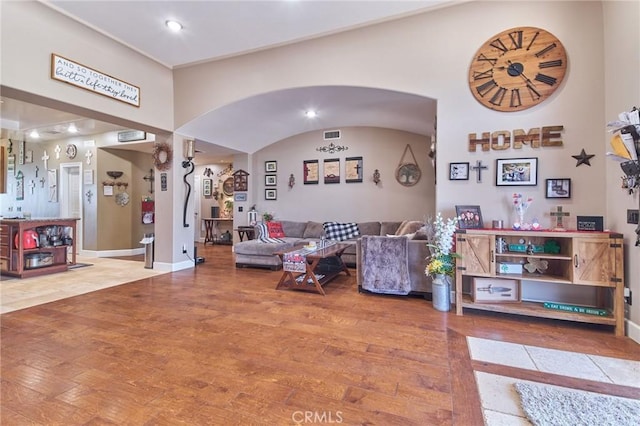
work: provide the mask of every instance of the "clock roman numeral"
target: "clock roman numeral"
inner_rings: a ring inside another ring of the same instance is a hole
[[[483,97],[494,89],[494,88],[498,87],[497,83],[492,79],[492,80],[488,81],[477,87],[477,92]]]
[[[557,67],[562,66],[562,60],[552,60],[550,61],[542,62],[539,64],[539,68],[544,68]]]
[[[556,47],[557,47],[556,43],[553,43],[551,44],[535,54],[536,57],[540,57],[544,55]]]
[[[481,72],[475,71],[474,72],[473,76],[474,80],[478,80],[482,79],[491,78],[493,77],[493,69],[489,69],[489,70]]]
[[[532,100],[536,101],[540,99],[541,97],[540,93],[536,91],[536,90],[531,84],[527,84],[526,86],[532,99]]]
[[[504,99],[507,89],[499,86],[498,90],[492,97],[489,101],[492,104],[497,106],[501,105]]]
[[[498,49],[502,51],[503,53],[508,51],[508,49],[504,44],[499,38],[497,38],[490,43],[490,47],[491,46]]]
[[[518,107],[522,105],[519,90],[520,89],[516,88],[511,90],[511,94],[510,107]]]
[[[537,38],[540,33],[539,31],[536,31],[535,35],[534,35],[526,49],[527,51],[530,50],[533,44]]]
[[[477,61],[482,62],[488,62],[493,66],[497,62],[497,58],[489,58],[482,53],[478,56]]]
[[[536,81],[539,81],[546,84],[551,86],[555,84],[557,80],[556,78],[549,76],[544,74],[538,73],[535,78]]]
[[[512,50],[516,50],[522,48],[523,38],[523,30],[520,30],[509,33],[509,37],[513,45]]]

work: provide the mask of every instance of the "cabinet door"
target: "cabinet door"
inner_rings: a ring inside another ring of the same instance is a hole
[[[494,257],[494,237],[490,235],[457,234],[456,243],[456,252],[462,257],[457,260],[457,264],[465,269],[461,272],[466,275],[489,276],[495,276]]]
[[[604,286],[615,286],[614,277],[616,277],[616,248],[611,246],[613,240],[608,239],[584,237],[586,238],[574,238],[573,271],[574,283]]]

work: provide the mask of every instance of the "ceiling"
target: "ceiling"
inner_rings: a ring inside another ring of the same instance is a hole
[[[53,0],[44,4],[116,40],[170,68],[175,68],[244,54],[352,29],[454,4],[461,1],[353,1],[311,0],[254,1],[61,1]],[[353,126],[375,126],[403,130],[426,135],[434,132],[435,100],[410,94],[365,88],[327,86],[285,90],[252,97],[205,114],[175,131],[195,139],[200,158],[197,162],[203,164],[221,156],[220,161],[227,161],[233,152],[254,152],[276,141],[308,131]],[[21,134],[28,141],[27,131],[39,128],[43,141],[65,137],[63,131],[70,122],[78,123],[79,135],[88,135],[123,129],[111,124],[3,97],[1,107],[3,136]],[[178,34],[172,34],[164,27],[167,19],[179,20],[185,28]],[[309,107],[315,108],[319,115],[315,120],[305,119],[303,113]],[[151,151],[151,144],[127,145],[128,149]],[[249,116],[252,126],[245,125]]]

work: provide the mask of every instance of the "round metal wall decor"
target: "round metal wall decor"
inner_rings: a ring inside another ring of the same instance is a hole
[[[154,163],[156,168],[161,171],[166,171],[170,169],[173,155],[172,149],[169,144],[165,143],[158,143],[154,146],[153,155]]]
[[[396,179],[401,185],[406,186],[412,186],[418,183],[421,177],[421,171],[417,164],[406,163],[399,166],[396,170]]]
[[[232,196],[234,192],[234,181],[233,177],[228,177],[224,182],[222,186],[223,192],[226,196]]]

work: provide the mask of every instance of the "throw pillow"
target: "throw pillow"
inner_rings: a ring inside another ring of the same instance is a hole
[[[264,223],[258,223],[255,227],[257,234],[257,238],[260,242],[267,243],[280,243],[284,242],[284,241],[278,238],[271,238],[269,235],[267,225]]]
[[[281,222],[269,221],[271,222],[267,222],[267,226],[268,234],[270,238],[281,238],[285,237],[285,235]]]
[[[396,232],[396,235],[403,235],[415,233],[419,229],[423,226],[424,226],[424,223],[419,221],[411,221],[407,220],[402,223]]]
[[[328,222],[323,223],[323,227],[326,237],[331,240],[339,241],[343,241],[360,235],[359,229],[357,223],[348,223]]]

